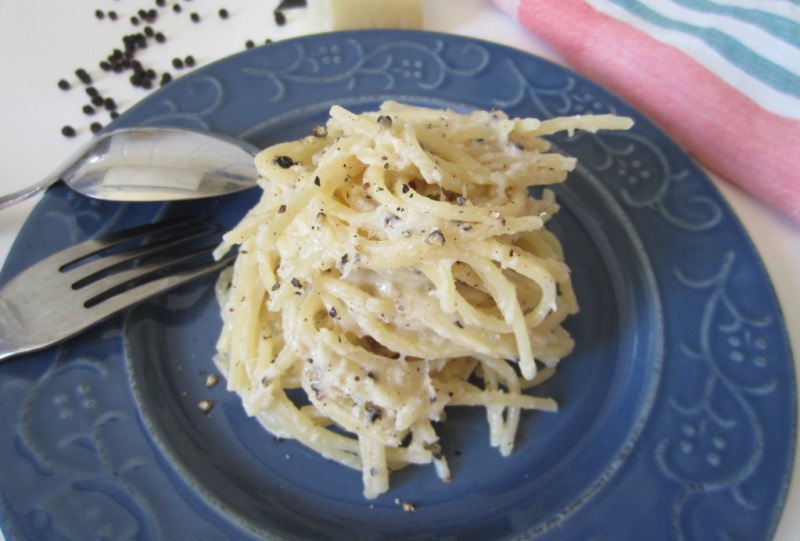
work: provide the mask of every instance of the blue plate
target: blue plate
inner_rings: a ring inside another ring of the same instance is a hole
[[[489,446],[484,414],[476,409],[455,409],[439,432],[455,478],[441,484],[431,467],[410,468],[393,475],[390,492],[370,502],[362,498],[360,474],[323,459],[292,441],[276,441],[243,412],[238,399],[221,385],[205,386],[220,325],[211,278],[154,299],[59,347],[0,365],[0,494],[5,534],[9,540],[76,539],[250,540],[261,539],[543,539],[547,540],[770,539],[784,503],[794,455],[796,394],[793,363],[780,310],[764,268],[742,228],[714,187],[688,156],[638,112],[594,84],[561,67],[519,51],[466,38],[422,32],[368,31],[309,36],[250,50],[195,71],[155,93],[118,119],[115,126],[168,125],[215,131],[245,138],[260,146],[307,135],[335,103],[360,111],[390,99],[435,107],[503,109],[511,115],[540,117],[610,112],[634,117],[637,125],[629,132],[555,137],[555,146],[580,158],[580,167],[557,192],[563,208],[552,226],[565,245],[582,311],[567,323],[579,346],[541,391],[560,402],[560,412],[525,415],[514,454],[504,459]],[[58,185],[47,193],[21,232],[1,276],[4,281],[45,255],[102,232],[177,214],[209,212],[230,227],[259,197],[255,190],[219,199],[171,204],[125,204],[88,200]],[[196,407],[204,399],[214,403],[208,414]],[[413,503],[415,512],[403,511],[402,502]]]

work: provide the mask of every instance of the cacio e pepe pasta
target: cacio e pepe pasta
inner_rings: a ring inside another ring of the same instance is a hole
[[[457,112],[386,102],[376,111],[357,114],[334,105],[328,122],[306,138],[265,148],[256,158],[263,194],[259,202],[225,237],[218,256],[239,245],[235,266],[221,278],[217,288],[223,322],[216,361],[231,390],[239,394],[246,410],[276,436],[296,439],[324,456],[362,472],[365,497],[373,498],[389,489],[389,473],[410,464],[432,464],[445,482],[451,477],[434,424],[445,420],[447,407],[478,406],[486,408],[492,444],[504,455],[511,454],[522,409],[556,411],[553,399],[532,395],[529,389],[552,375],[559,361],[572,351],[573,341],[561,323],[578,309],[561,245],[545,224],[559,210],[552,191],[546,189],[541,199],[530,196],[529,187],[563,182],[576,160],[551,151],[545,136],[562,131],[630,128],[631,120],[611,115],[590,115],[543,120],[510,118],[500,111]],[[302,389],[303,401],[289,395]]]

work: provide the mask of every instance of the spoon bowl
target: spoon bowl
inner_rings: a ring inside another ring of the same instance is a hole
[[[255,186],[258,174],[253,161],[258,148],[242,140],[217,134],[167,127],[137,127],[113,130],[99,134],[73,155],[50,175],[35,185],[0,198],[0,210],[36,195],[60,180],[78,192],[93,198],[121,201],[165,201],[219,196],[244,190]]]

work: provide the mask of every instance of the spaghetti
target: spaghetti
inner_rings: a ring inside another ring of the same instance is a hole
[[[522,409],[555,411],[555,401],[525,391],[552,375],[559,361],[573,349],[573,342],[561,323],[578,309],[559,241],[544,226],[559,207],[548,189],[539,200],[529,196],[529,186],[563,182],[576,160],[553,152],[543,137],[562,130],[627,129],[631,121],[611,115],[581,116],[549,120],[513,119],[498,111],[477,111],[467,114],[385,102],[378,111],[356,114],[335,105],[328,122],[306,138],[269,147],[256,157],[263,197],[235,228],[226,234],[218,255],[238,244],[237,263],[217,284],[223,322],[216,361],[230,388],[240,395],[246,411],[277,437],[297,439],[323,456],[362,472],[365,496],[370,499],[388,490],[390,472],[410,464],[433,463],[439,477],[447,482],[451,476],[433,424],[445,419],[445,407],[478,405],[486,409],[491,443],[504,455],[511,453]]]

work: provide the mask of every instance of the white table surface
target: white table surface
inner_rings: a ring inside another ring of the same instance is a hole
[[[90,120],[109,121],[105,113],[88,118],[80,109],[88,101],[80,85],[67,92],[59,90],[56,82],[63,77],[76,84],[75,69],[83,66],[95,76],[95,85],[103,94],[113,96],[122,111],[147,94],[145,90],[131,87],[126,76],[104,75],[97,65],[114,47],[120,47],[122,35],[142,31],[129,22],[138,10],[155,8],[155,0],[38,0],[34,2],[5,1],[0,6],[0,82],[0,193],[15,191],[42,179],[90,135],[88,127]],[[248,38],[259,44],[268,38],[276,40],[306,32],[299,10],[290,12],[287,26],[275,26],[272,11],[278,0],[170,0],[169,7],[178,2],[183,8],[182,15],[163,8],[154,27],[168,36],[165,45],[153,45],[137,56],[148,66],[176,73],[170,64],[172,58],[193,55],[199,66],[243,49]],[[793,349],[800,352],[800,225],[712,175],[714,181],[740,218],[765,262],[783,309]],[[559,57],[485,0],[426,0],[426,29],[477,37],[533,52],[559,62]],[[5,261],[16,235],[37,200],[31,200],[0,212],[0,263]],[[800,540],[800,478],[793,481],[775,541]],[[121,17],[116,22],[96,19],[95,9],[116,11]],[[61,135],[60,128],[68,124],[80,129],[77,137],[69,139]],[[201,23],[193,23],[188,15],[193,11],[201,15]],[[219,18],[220,7],[230,12],[228,20]]]

